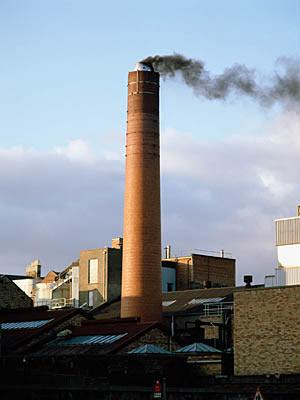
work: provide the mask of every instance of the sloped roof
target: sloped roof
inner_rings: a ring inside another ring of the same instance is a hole
[[[6,351],[11,351],[18,348],[22,348],[22,346],[27,345],[30,341],[39,336],[43,333],[51,330],[62,323],[72,318],[76,315],[85,315],[84,311],[80,309],[70,309],[48,310],[48,307],[43,306],[41,307],[37,307],[17,309],[7,310],[0,310],[0,324],[3,324],[4,328],[2,331],[2,348]]]
[[[17,275],[3,274],[11,280],[16,280],[31,279],[33,280],[34,278],[30,276],[24,275]]]
[[[113,353],[126,346],[146,333],[153,328],[159,328],[164,329],[158,322],[141,323],[135,320],[131,320],[101,321],[93,320],[91,321],[84,321],[81,327],[72,327],[72,335],[62,338],[58,338],[54,340],[34,354],[36,355],[61,356],[61,355],[82,354],[97,355]]]
[[[176,353],[221,353],[221,351],[213,347],[203,343],[198,343],[194,342],[196,343],[191,344],[177,350]]]
[[[186,290],[171,292],[167,292],[163,293],[163,302],[169,302],[170,305],[163,307],[163,313],[173,313],[187,311],[196,311],[199,307],[202,307],[205,302],[215,302],[217,301],[222,302],[233,301],[233,293],[236,287],[223,287],[221,288],[199,289]]]
[[[135,348],[128,352],[130,354],[173,354],[157,345],[151,344],[146,344],[139,347]]]
[[[234,287],[223,287],[221,288],[197,289],[169,292],[165,292],[162,294],[163,306],[163,312],[165,315],[183,312],[197,312],[198,309],[202,308],[205,302],[216,302],[216,300],[222,302],[233,302],[233,292],[237,289]],[[114,318],[120,318],[120,313],[121,301],[119,300],[108,304],[104,304],[91,311],[91,314],[98,320]]]

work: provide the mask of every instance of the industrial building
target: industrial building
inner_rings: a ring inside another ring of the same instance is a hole
[[[286,278],[282,287],[251,286],[251,279],[247,275],[244,287],[235,287],[235,259],[197,254],[172,258],[169,250],[166,259],[161,259],[159,112],[159,75],[150,64],[141,62],[128,74],[128,104],[126,142],[126,176],[124,214],[124,239],[113,239],[112,246],[81,251],[78,259],[60,273],[51,271],[42,279],[40,261],[34,262],[27,270],[26,282],[18,283],[29,291],[36,305],[44,301],[46,306],[0,311],[0,347],[1,353],[0,374],[2,378],[0,385],[1,398],[11,398],[20,393],[27,399],[99,399],[138,399],[161,398],[172,400],[192,399],[249,400],[259,391],[270,400],[299,399],[300,370],[299,325],[300,285],[291,286],[291,277],[300,266],[293,258],[300,248],[299,213],[295,218],[276,221],[279,271]]]
[[[267,275],[265,278],[265,286],[268,287],[292,285],[300,285],[300,205],[297,208],[297,215],[294,217],[275,219],[276,244],[277,252],[277,265],[274,275]]]
[[[163,286],[163,291],[184,290],[198,288],[221,287],[231,287],[235,286],[235,259],[224,257],[224,255],[216,256],[201,254],[192,254],[188,256],[169,257],[162,260]]]

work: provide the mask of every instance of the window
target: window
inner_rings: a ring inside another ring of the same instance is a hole
[[[90,259],[88,263],[88,283],[92,284],[94,283],[98,283],[98,259]]]
[[[92,291],[88,291],[88,306],[93,307],[94,305],[94,292]]]

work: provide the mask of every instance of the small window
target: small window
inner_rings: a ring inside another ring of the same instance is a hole
[[[88,263],[88,283],[92,284],[94,283],[98,283],[98,259],[90,259]]]
[[[92,291],[88,291],[88,306],[93,307],[94,305],[94,292]]]

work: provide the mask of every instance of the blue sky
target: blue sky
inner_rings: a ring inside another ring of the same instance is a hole
[[[136,61],[148,55],[179,52],[205,61],[208,69],[217,73],[236,62],[243,63],[265,75],[272,73],[276,59],[281,56],[297,56],[299,51],[300,1],[187,1],[185,6],[182,1],[109,1],[28,1],[0,0],[0,49],[1,55],[0,78],[0,101],[1,145],[23,145],[45,148],[54,145],[61,145],[74,138],[85,137],[97,145],[104,132],[125,132],[126,76]],[[210,102],[195,98],[191,90],[176,82],[162,82],[162,128],[174,128],[207,138],[213,138],[238,132],[251,117],[251,124],[260,123],[262,119],[270,117],[272,110],[262,110],[249,100],[222,102]]]
[[[261,80],[273,74],[276,60],[282,56],[299,58],[300,42],[300,4],[299,0],[205,1],[66,1],[62,0],[30,1],[0,0],[0,224],[6,228],[0,231],[0,264],[6,272],[23,272],[25,264],[38,255],[47,268],[60,269],[78,257],[80,249],[108,245],[112,236],[122,235],[122,222],[127,75],[137,61],[149,55],[177,53],[203,60],[208,70],[217,74],[237,62],[256,69]],[[275,267],[273,218],[293,215],[300,193],[296,171],[300,168],[298,153],[299,112],[278,107],[262,108],[249,99],[231,97],[226,101],[209,101],[198,98],[178,80],[161,81],[162,193],[163,244],[170,242],[177,254],[195,249],[228,250],[238,259],[239,280],[243,273],[255,273],[260,280]],[[253,265],[253,253],[258,261]]]

